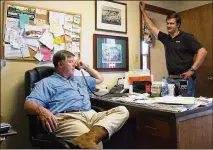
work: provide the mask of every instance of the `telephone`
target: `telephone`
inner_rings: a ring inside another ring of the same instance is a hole
[[[123,84],[119,84],[121,85],[116,85],[110,89],[109,93],[113,94],[120,93],[127,93],[128,91],[128,89],[125,89]]]

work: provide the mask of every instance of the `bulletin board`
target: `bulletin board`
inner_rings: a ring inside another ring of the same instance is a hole
[[[21,4],[14,2],[10,2],[4,1],[4,11],[3,30],[2,39],[3,47],[1,50],[1,59],[18,60],[24,60],[51,61],[54,54],[58,51],[63,50],[67,50],[75,54],[75,59],[80,59],[81,45],[81,28],[82,18],[81,14],[73,13],[44,8],[32,6]]]

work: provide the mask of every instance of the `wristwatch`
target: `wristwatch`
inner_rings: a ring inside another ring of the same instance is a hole
[[[193,75],[195,73],[195,69],[192,67],[188,70],[191,71],[193,72]]]

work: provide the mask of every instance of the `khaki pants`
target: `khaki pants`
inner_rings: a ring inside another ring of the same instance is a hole
[[[127,109],[123,106],[118,106],[107,111],[101,112],[97,112],[93,110],[87,111],[74,112],[66,113],[61,113],[56,115],[58,123],[58,127],[56,131],[55,132],[56,137],[59,137],[68,142],[72,142],[74,138],[83,134],[90,131],[90,129],[94,126],[101,126],[105,128],[108,132],[109,138],[110,138],[112,134],[118,131],[124,124],[128,118],[129,117],[129,113]],[[102,143],[99,143],[99,148],[102,148]]]

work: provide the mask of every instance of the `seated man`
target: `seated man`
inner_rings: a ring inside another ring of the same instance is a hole
[[[120,106],[103,112],[98,112],[98,113],[91,109],[90,96],[89,97],[90,92],[83,77],[78,76],[74,76],[75,66],[80,66],[89,73],[92,77],[86,77],[86,80],[90,89],[95,90],[95,85],[103,82],[103,77],[96,70],[91,68],[87,65],[81,61],[74,63],[74,54],[66,50],[62,50],[57,52],[53,57],[53,63],[57,71],[52,75],[42,80],[37,83],[29,96],[27,96],[26,101],[24,107],[29,113],[38,115],[38,116],[41,121],[44,128],[50,133],[65,140],[65,141],[70,142],[82,148],[102,148],[102,139],[109,139],[111,135],[120,129],[128,118],[129,114],[128,110],[124,106]]]

